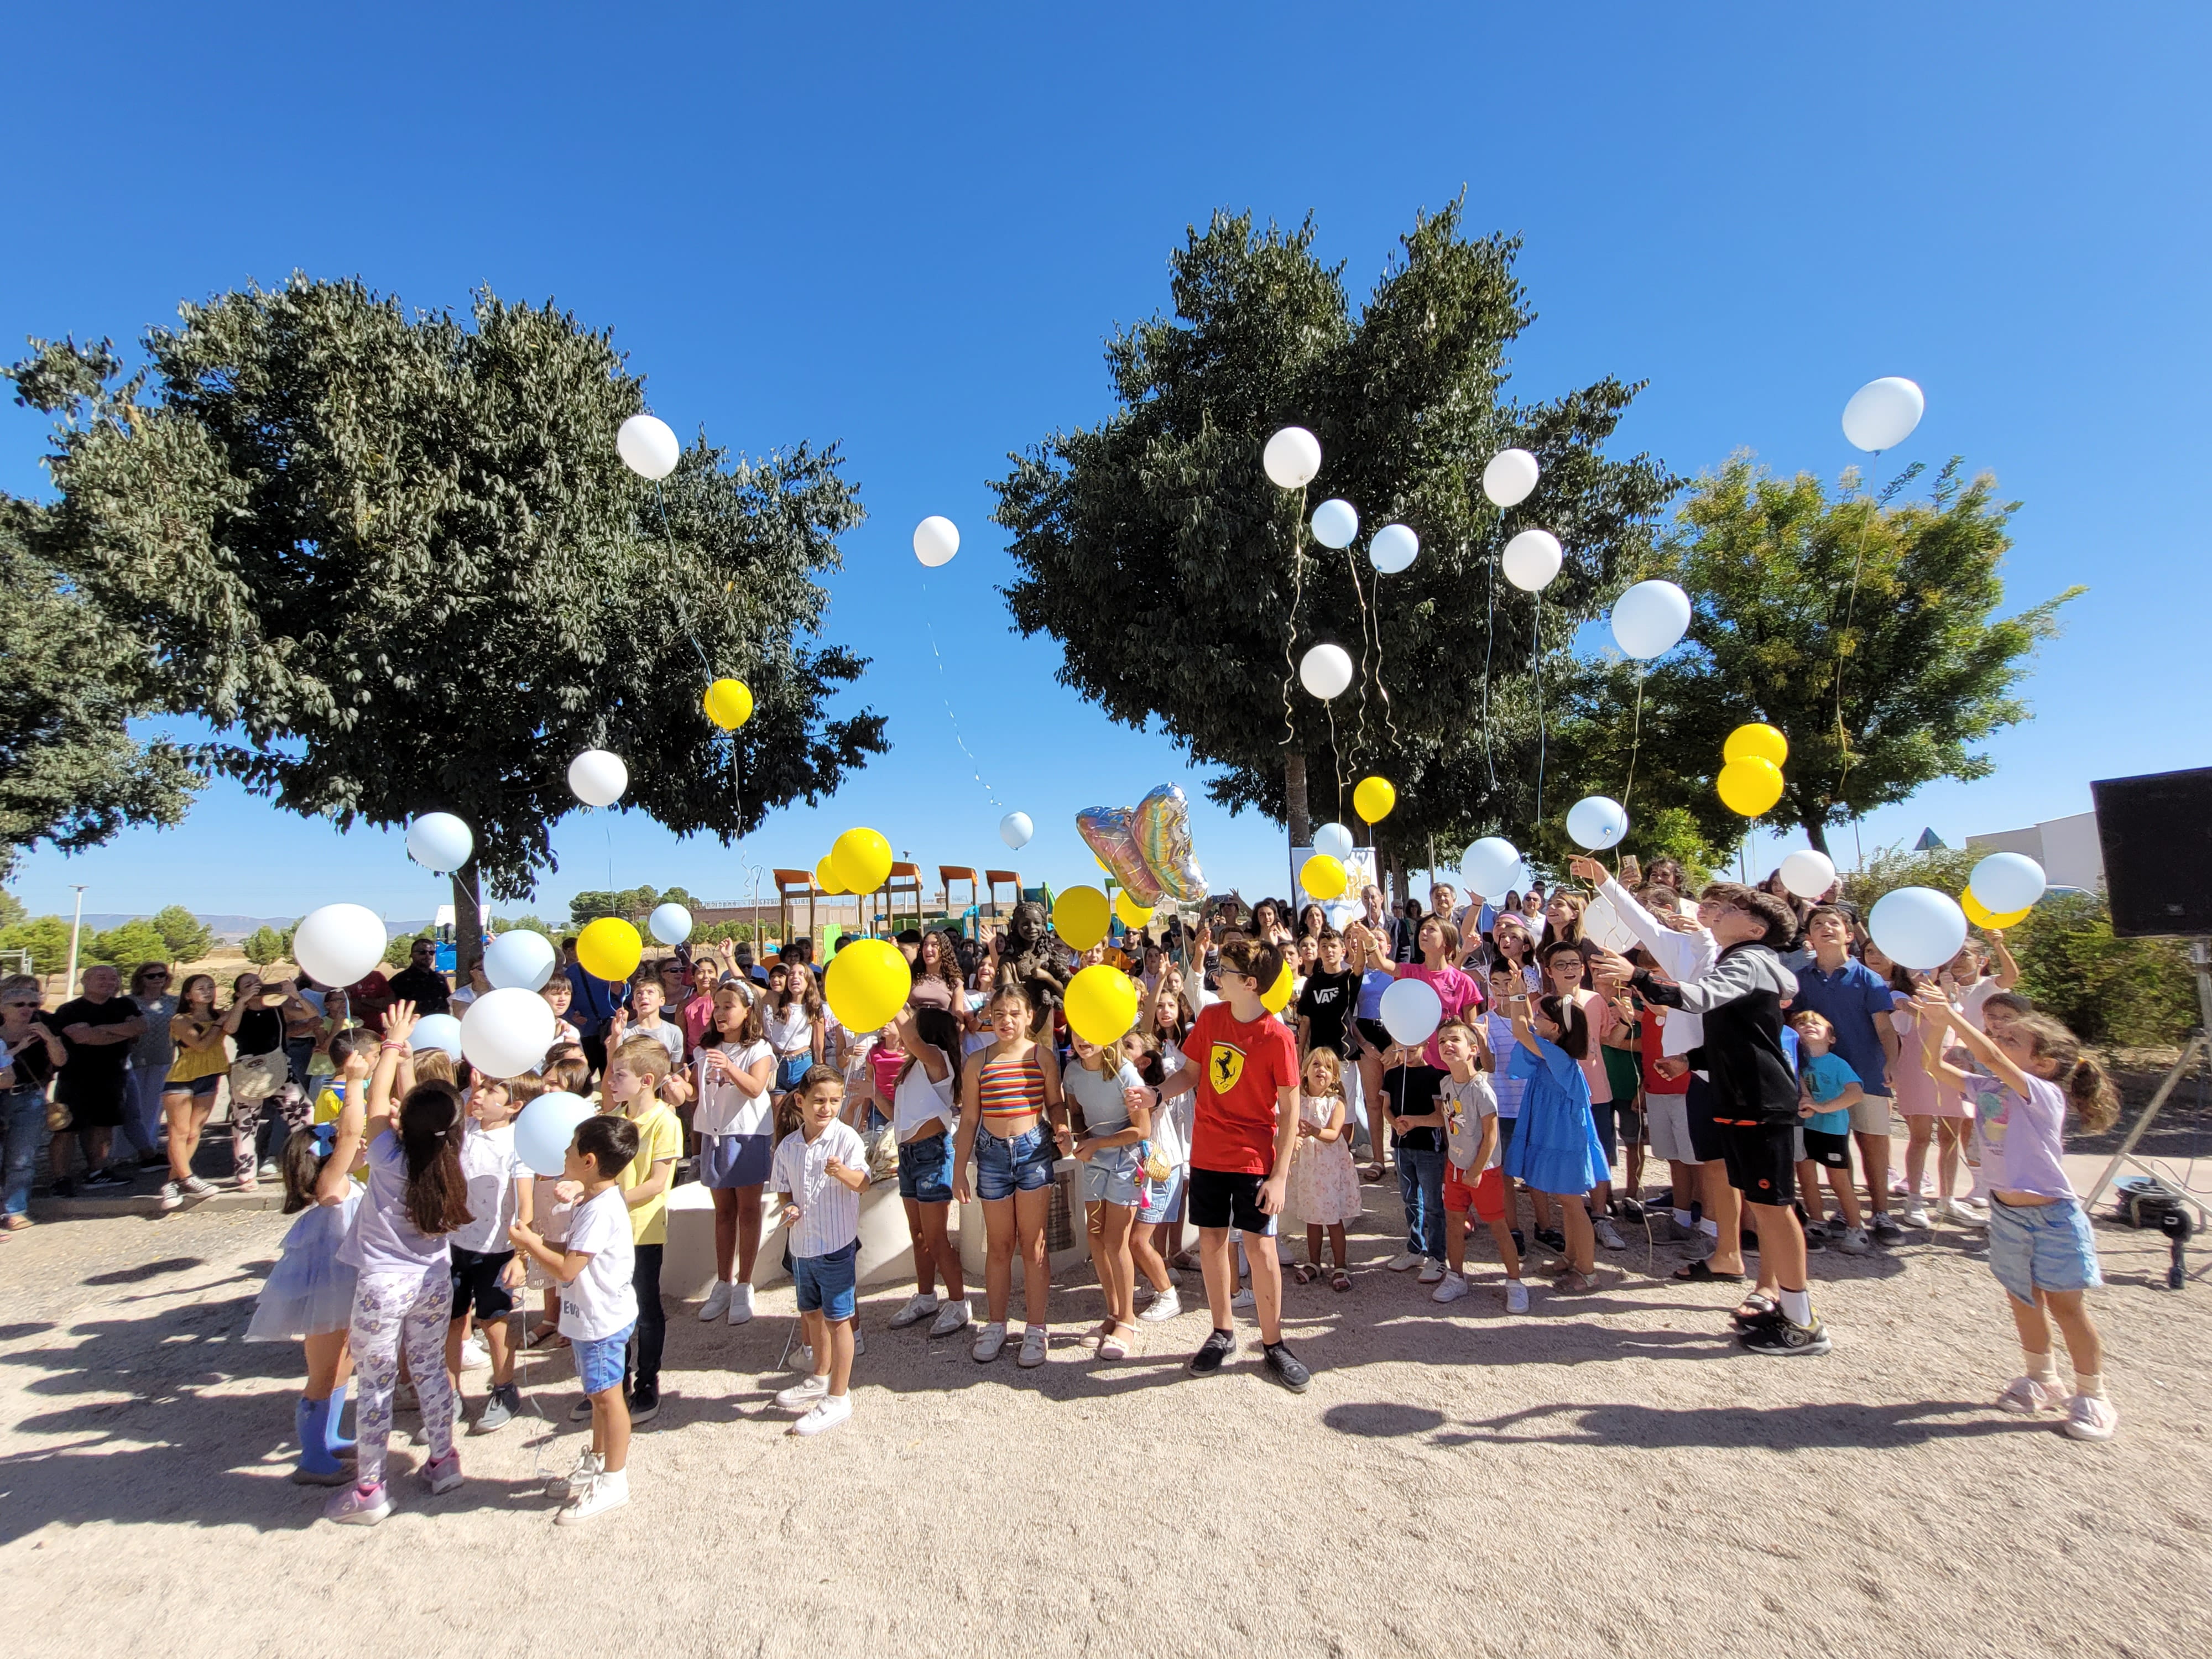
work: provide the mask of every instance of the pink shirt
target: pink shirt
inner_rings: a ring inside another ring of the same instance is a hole
[[[1432,970],[1421,962],[1398,964],[1395,976],[1399,979],[1416,978],[1430,985],[1437,993],[1443,1006],[1443,1019],[1464,1018],[1481,1008],[1484,1000],[1480,988],[1472,977],[1455,965]],[[1422,1050],[1424,1064],[1439,1070],[1446,1069],[1437,1036],[1433,1034],[1426,1040]]]

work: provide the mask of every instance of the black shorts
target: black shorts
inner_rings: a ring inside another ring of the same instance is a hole
[[[1225,1172],[1192,1168],[1187,1182],[1186,1216],[1191,1224],[1201,1229],[1224,1229],[1234,1227],[1253,1235],[1264,1235],[1273,1218],[1261,1211],[1257,1199],[1265,1177],[1256,1173]]]
[[[1723,1155],[1723,1137],[1712,1115],[1717,1103],[1716,1093],[1710,1081],[1692,1072],[1687,1075],[1685,1109],[1692,1151],[1700,1164],[1720,1160]]]
[[[1358,1018],[1354,1023],[1364,1045],[1378,1055],[1387,1051],[1395,1042],[1382,1020]]]
[[[123,1097],[119,1080],[112,1089],[104,1086],[94,1086],[74,1091],[57,1089],[56,1099],[69,1108],[74,1129],[117,1128],[123,1123]]]
[[[514,1255],[514,1249],[480,1253],[455,1245],[449,1248],[452,1290],[451,1317],[458,1321],[472,1310],[479,1322],[505,1317],[514,1310],[514,1294],[501,1282],[500,1276]]]
[[[1729,1183],[1750,1203],[1784,1206],[1796,1200],[1795,1164],[1796,1126],[1788,1122],[1747,1124],[1723,1123],[1717,1126],[1723,1139],[1722,1152]]]
[[[1824,1133],[1807,1128],[1802,1133],[1806,1159],[1823,1166],[1849,1171],[1852,1169],[1850,1135],[1847,1133],[1839,1134]]]

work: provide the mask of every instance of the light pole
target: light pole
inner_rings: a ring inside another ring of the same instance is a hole
[[[70,937],[69,957],[64,988],[65,993],[76,985],[83,893],[86,890],[85,884],[74,884],[76,896]]]

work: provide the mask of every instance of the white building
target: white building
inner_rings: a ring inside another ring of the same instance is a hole
[[[2106,881],[2096,814],[2093,811],[2041,823],[2027,829],[1968,836],[1966,846],[1972,850],[2018,852],[2035,860],[2043,867],[2050,884],[2101,892]]]

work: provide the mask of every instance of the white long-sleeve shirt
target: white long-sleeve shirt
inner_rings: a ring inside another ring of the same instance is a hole
[[[1600,889],[1624,923],[1635,933],[1668,978],[1686,984],[1711,974],[1718,957],[1717,943],[1702,925],[1686,932],[1676,932],[1662,925],[1617,880],[1607,879]],[[1704,1040],[1703,1017],[1686,1008],[1668,1010],[1662,1029],[1662,1054],[1680,1057],[1701,1045]]]

